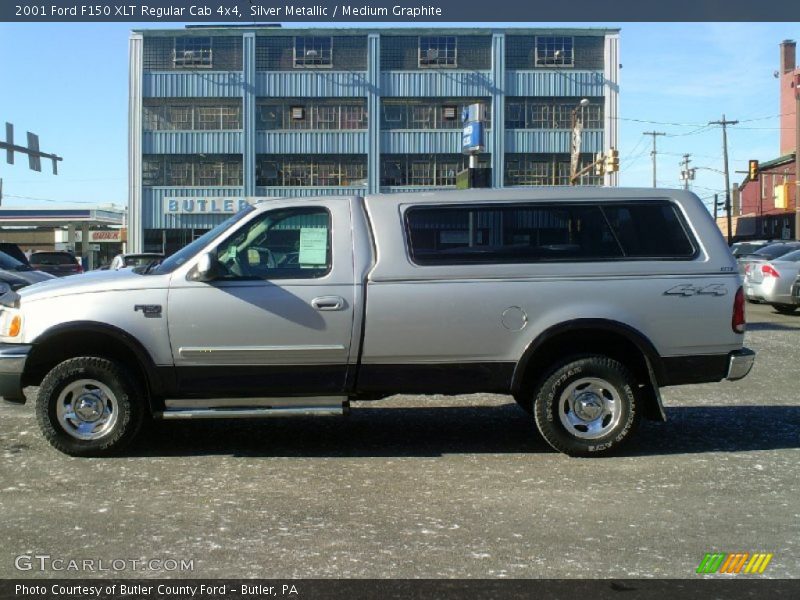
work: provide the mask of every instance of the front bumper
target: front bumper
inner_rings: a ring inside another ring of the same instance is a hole
[[[753,366],[755,358],[755,352],[747,348],[743,348],[740,350],[732,352],[729,356],[728,367],[726,379],[731,380],[738,380],[743,378],[749,373]]]
[[[25,365],[31,346],[24,344],[4,344],[0,343],[0,396],[7,401],[21,404],[25,402],[25,397],[22,390],[22,376],[24,371]]]

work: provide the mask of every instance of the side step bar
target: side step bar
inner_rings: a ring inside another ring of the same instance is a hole
[[[343,416],[349,411],[346,406],[330,407],[318,407],[300,407],[290,408],[286,407],[276,408],[222,408],[200,409],[173,409],[164,411],[157,416],[165,420],[191,419],[228,418],[254,418],[277,417],[318,416]]]

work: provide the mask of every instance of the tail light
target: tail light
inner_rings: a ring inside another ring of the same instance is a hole
[[[752,266],[750,263],[746,263],[744,269],[745,274],[749,274]]]
[[[773,277],[778,278],[781,276],[774,267],[768,264],[761,266],[762,273],[766,277]]]
[[[745,318],[745,299],[743,289],[740,286],[735,295],[732,318],[732,328],[734,332],[740,334],[745,332],[746,319]]]
[[[75,272],[79,274],[83,273],[84,271],[81,265],[80,264],[76,264],[75,267]]]

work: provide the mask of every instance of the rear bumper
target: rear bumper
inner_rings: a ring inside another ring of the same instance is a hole
[[[728,370],[725,378],[732,381],[741,379],[748,375],[753,366],[755,358],[755,352],[747,348],[742,348],[741,350],[735,351],[729,355]]]
[[[677,357],[667,357],[662,360],[664,375],[658,380],[661,386],[693,384],[717,382],[725,379],[732,380],[740,379],[746,376],[752,368],[756,352],[746,348],[723,354],[703,355],[689,355]]]
[[[0,344],[0,396],[7,401],[21,404],[25,402],[25,397],[22,390],[22,376],[24,371],[25,365],[31,346],[23,344]]]

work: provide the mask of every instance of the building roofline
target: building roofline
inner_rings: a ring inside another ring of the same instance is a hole
[[[389,36],[416,35],[432,32],[439,34],[468,35],[489,35],[495,33],[504,33],[512,35],[534,35],[542,33],[553,35],[565,35],[599,37],[621,33],[619,28],[600,28],[500,27],[487,27],[483,28],[465,27],[351,27],[344,28],[338,27],[311,27],[313,28],[269,26],[228,25],[162,29],[133,29],[132,33],[141,34],[147,37],[173,36],[180,32],[182,35],[203,37],[208,36],[240,35],[244,33],[254,33],[258,36],[290,36],[299,33],[305,34],[344,35],[363,35],[367,33],[376,33]]]

